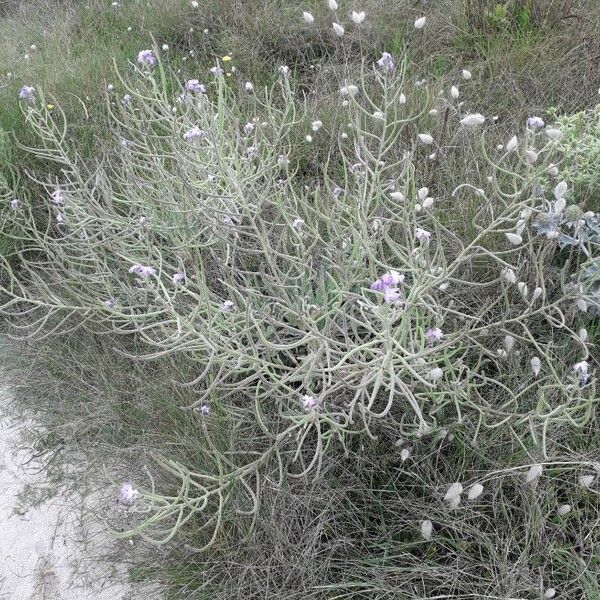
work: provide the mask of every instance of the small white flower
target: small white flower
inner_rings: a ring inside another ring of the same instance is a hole
[[[254,87],[252,83],[248,81],[245,84],[245,91],[250,92],[252,92],[254,89]]]
[[[525,162],[528,164],[532,165],[536,163],[538,159],[539,153],[536,151],[532,149],[528,149],[525,154]]]
[[[484,489],[482,484],[475,484],[469,488],[468,494],[468,498],[469,500],[473,500],[477,498],[482,494]]]
[[[337,0],[328,0],[328,6],[330,10],[334,11],[338,9],[338,5],[336,1]]]
[[[430,145],[434,143],[434,139],[430,134],[426,133],[421,133],[423,134],[418,134],[418,139],[419,137],[420,142],[426,145]]]
[[[561,215],[564,211],[566,207],[566,200],[564,197],[560,197],[562,198],[557,199],[553,207],[553,213],[556,215]]]
[[[504,339],[504,346],[507,353],[509,353],[513,350],[515,342],[515,341],[514,337],[510,335],[506,335]]]
[[[557,140],[561,138],[563,134],[561,130],[560,129],[552,128],[547,128],[545,131],[547,136],[552,140]]]
[[[169,50],[169,46],[167,44],[163,44],[162,46],[162,50],[164,51],[168,51]]]
[[[427,197],[429,193],[429,189],[426,187],[421,187],[417,192],[417,196],[420,201],[422,201]]]
[[[536,378],[539,374],[541,370],[541,361],[539,357],[535,356],[530,360],[531,366],[531,370]]]
[[[578,333],[578,336],[580,340],[584,343],[588,340],[588,332],[586,328],[581,328]]]
[[[516,283],[517,279],[516,275],[512,269],[506,268],[502,270],[502,274],[505,279],[508,283],[514,284]]]
[[[595,475],[580,475],[578,479],[578,481],[579,485],[586,488],[590,488],[592,484],[593,484],[596,477]]]
[[[318,120],[314,121],[313,121],[311,125],[312,130],[315,132],[319,131],[322,127],[323,125],[322,121]]]
[[[468,80],[472,79],[472,74],[469,70],[465,69],[463,69],[462,72],[462,76],[464,80]]]
[[[460,93],[458,87],[454,86],[452,86],[450,90],[450,94],[453,99],[458,99],[460,95]]]
[[[394,201],[403,202],[405,201],[405,197],[403,193],[399,191],[395,191],[390,193],[390,196]]]
[[[529,470],[525,476],[525,483],[531,483],[537,480],[541,475],[543,471],[543,468],[541,464],[536,464],[531,466]]]
[[[428,540],[427,541],[431,539],[433,530],[433,526],[431,521],[429,520],[423,520],[421,523],[421,534],[423,538],[423,539]]]
[[[518,145],[518,139],[516,135],[510,139],[506,145],[506,150],[509,154],[510,153],[517,149]]]
[[[405,95],[404,93],[400,93],[398,100],[399,104],[403,105],[406,104],[407,100]]]
[[[551,176],[554,177],[558,176],[559,172],[558,168],[555,164],[551,163],[546,169],[546,173]]]
[[[557,512],[559,516],[564,516],[571,512],[572,507],[568,504],[563,504],[558,507]]]
[[[420,30],[424,28],[426,24],[426,17],[422,17],[415,20],[414,25],[415,29]]]
[[[343,97],[352,97],[356,96],[359,90],[357,86],[352,84],[350,84],[345,86],[340,89],[340,92]]]
[[[485,117],[479,113],[470,114],[460,120],[460,125],[468,127],[477,126],[483,124],[485,121]]]
[[[522,237],[520,235],[513,233],[506,233],[505,235],[508,241],[513,245],[520,245],[523,241]]]
[[[549,588],[545,590],[544,594],[544,598],[549,599],[554,598],[556,595],[556,590],[553,588]]]
[[[194,8],[198,8],[199,6],[199,4],[197,0],[192,0],[191,5]]]
[[[560,181],[554,189],[554,195],[556,200],[558,200],[562,199],[565,195],[568,189],[568,184],[564,181]]]
[[[314,23],[314,16],[309,12],[305,12],[307,11],[303,12],[303,17],[304,21],[308,24],[310,24]]]
[[[459,498],[463,491],[463,487],[460,482],[456,482],[451,484],[448,489],[444,497],[444,501],[449,501],[457,497]]]
[[[401,458],[402,462],[405,462],[410,456],[410,450],[405,448],[401,452]]]
[[[289,78],[290,71],[289,67],[285,65],[282,65],[278,67],[278,73],[285,79]]]
[[[432,369],[426,374],[426,378],[430,381],[434,383],[442,379],[443,375],[443,371],[440,367],[436,367]]]
[[[375,111],[372,116],[376,119],[379,120],[383,120],[384,118],[384,113],[380,111]]]
[[[532,297],[532,302],[534,302],[542,295],[543,291],[541,287],[536,287],[533,292]]]
[[[359,11],[361,12],[353,11],[352,14],[352,20],[355,24],[359,25],[363,23],[365,19],[366,15],[365,11]]]
[[[345,31],[343,27],[339,24],[334,22],[332,25],[333,29],[335,33],[338,37],[342,37],[344,35]]]

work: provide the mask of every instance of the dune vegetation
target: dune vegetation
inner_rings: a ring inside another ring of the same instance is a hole
[[[600,40],[600,7],[595,0],[540,0],[338,1],[37,0],[8,3],[0,19],[0,283],[4,365],[19,408],[33,409],[54,440],[100,465],[118,503],[119,519],[104,515],[118,539],[139,541],[148,550],[130,577],[162,583],[169,598],[480,599],[600,598],[600,453],[597,339],[600,310]]]

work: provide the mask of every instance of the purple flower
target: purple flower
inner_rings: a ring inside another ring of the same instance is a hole
[[[234,310],[235,306],[234,302],[230,300],[225,300],[220,306],[220,310],[223,312],[230,312]]]
[[[30,86],[23,86],[19,93],[19,98],[27,102],[33,102],[35,99],[35,88]]]
[[[10,202],[10,206],[12,210],[17,210],[20,206],[20,200],[15,198]]]
[[[207,133],[203,130],[201,130],[198,126],[194,126],[193,128],[185,132],[183,135],[184,140],[189,141],[193,141],[207,137]]]
[[[144,278],[151,276],[156,274],[156,270],[152,267],[148,266],[144,266],[140,264],[136,264],[129,268],[129,273],[134,273]]]
[[[185,279],[185,275],[180,272],[178,272],[173,275],[172,280],[173,284],[176,285],[183,283]]]
[[[376,291],[385,291],[386,288],[395,288],[404,281],[404,275],[401,274],[394,270],[392,270],[387,272],[374,282],[371,284],[370,289]]]
[[[247,135],[251,134],[254,130],[255,129],[255,125],[252,123],[247,123],[244,127],[244,131]]]
[[[425,336],[430,343],[437,342],[441,340],[443,336],[443,334],[442,330],[436,327],[435,327],[428,329],[425,334]]]
[[[320,404],[320,400],[315,398],[310,395],[303,395],[301,398],[301,403],[304,410],[309,411],[313,411],[317,409]]]
[[[364,166],[360,163],[355,163],[350,167],[350,171],[353,173],[358,173],[362,170],[362,166]]]
[[[224,74],[224,70],[217,66],[213,66],[209,71],[212,75],[216,76],[220,76]]]
[[[140,493],[133,487],[132,483],[127,481],[123,483],[119,491],[117,502],[126,506],[131,506],[136,498]]]
[[[155,66],[157,62],[156,56],[152,50],[147,49],[139,52],[138,54],[137,61],[142,65],[151,68]]]
[[[104,303],[106,307],[111,309],[115,307],[116,303],[116,301],[112,298],[110,298],[106,300],[105,299]]]
[[[246,147],[245,153],[246,157],[251,159],[252,158],[257,154],[258,148],[254,145],[247,148]]]
[[[545,123],[540,117],[534,116],[527,119],[527,127],[531,129],[540,129],[544,127]]]
[[[127,105],[131,102],[132,98],[133,97],[129,94],[125,94],[122,99],[122,103],[125,105]]]
[[[334,198],[338,198],[342,193],[343,192],[342,188],[336,185],[335,185],[332,191],[332,195]]]
[[[397,303],[402,300],[402,294],[399,288],[390,288],[388,287],[383,290],[384,296],[384,302],[390,304]]]
[[[210,406],[206,404],[202,404],[197,410],[202,415],[206,415],[210,414],[211,410]]]
[[[578,376],[581,384],[584,385],[587,383],[589,376],[589,363],[584,360],[574,364],[572,368],[574,373]]]
[[[189,92],[195,93],[202,94],[206,93],[206,87],[202,84],[196,79],[191,79],[186,82],[185,86],[185,90]]]
[[[378,67],[388,72],[394,70],[395,66],[393,60],[392,55],[386,52],[383,52],[381,58],[377,62]]]
[[[297,229],[295,230],[300,230],[305,223],[305,221],[299,217],[295,219],[292,224],[292,228]]]
[[[415,238],[423,244],[428,244],[431,238],[431,233],[421,228],[416,228],[415,231]]]

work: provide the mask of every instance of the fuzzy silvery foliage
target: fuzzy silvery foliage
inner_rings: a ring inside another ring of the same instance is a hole
[[[247,496],[250,508],[243,514],[256,515],[262,478],[275,481],[316,475],[326,452],[352,452],[353,440],[429,436],[449,427],[464,428],[475,442],[481,429],[506,427],[545,446],[547,427],[568,423],[580,426],[589,419],[596,388],[586,342],[576,334],[578,315],[585,310],[581,289],[571,283],[568,266],[562,270],[552,265],[557,240],[539,237],[533,224],[549,207],[540,190],[554,183],[547,170],[557,144],[530,131],[501,149],[490,149],[479,132],[486,118],[478,113],[466,114],[420,87],[407,103],[405,65],[390,69],[366,68],[360,81],[346,83],[339,96],[345,127],[333,131],[338,147],[316,173],[303,173],[294,155],[306,130],[320,136],[327,128],[292,85],[287,68],[271,90],[238,92],[218,70],[202,92],[173,91],[160,62],[155,70],[138,68],[135,80],[122,81],[127,95],[110,110],[115,142],[106,163],[92,167],[82,163],[66,142],[66,127],[59,109],[49,115],[41,97],[23,104],[23,114],[42,142],[32,153],[61,167],[58,179],[38,179],[45,192],[41,198],[22,198],[19,207],[7,213],[21,231],[20,269],[9,273],[4,309],[21,335],[36,337],[82,329],[124,340],[118,349],[136,360],[186,362],[186,370],[176,370],[175,384],[194,389],[197,400],[183,409],[197,412],[206,441],[205,471],[197,472],[163,454],[156,459],[181,485],[176,496],[147,491],[136,501],[145,517],[134,531],[160,542],[168,541],[193,516],[206,513],[207,546],[215,541],[234,486]],[[422,168],[431,150],[431,164],[463,164],[464,184],[432,194],[436,171]],[[462,202],[472,204],[472,224],[466,229],[451,219],[454,206]],[[238,432],[234,453],[224,452],[218,443],[224,427]],[[573,355],[564,360],[556,332],[573,340]],[[468,178],[476,169],[488,173],[485,189],[472,184]],[[243,119],[237,94],[253,94]],[[476,165],[456,162],[467,149]],[[438,121],[430,121],[433,106],[439,106]]]

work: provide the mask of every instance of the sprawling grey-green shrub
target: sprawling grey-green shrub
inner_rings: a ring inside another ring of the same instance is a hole
[[[547,459],[547,429],[568,425],[581,429],[591,419],[597,400],[584,320],[589,303],[573,276],[573,262],[558,263],[560,228],[556,216],[574,215],[564,226],[574,237],[592,216],[577,208],[553,163],[558,161],[557,141],[532,128],[491,149],[480,132],[489,125],[479,113],[467,114],[452,96],[431,98],[425,86],[412,87],[403,65],[396,70],[382,59],[380,68],[366,69],[361,80],[340,83],[340,122],[322,123],[281,67],[279,84],[268,90],[242,89],[217,71],[205,92],[192,81],[173,95],[169,76],[148,60],[109,108],[116,141],[104,164],[89,167],[65,143],[66,125],[58,108],[49,112],[42,97],[23,103],[23,114],[41,141],[32,153],[61,167],[57,180],[37,179],[44,192],[41,198],[20,198],[8,215],[18,234],[20,269],[9,272],[4,309],[22,335],[36,337],[82,330],[121,339],[118,350],[136,360],[173,362],[176,384],[194,389],[197,399],[184,409],[197,412],[205,442],[202,472],[171,459],[157,447],[157,463],[174,477],[179,491],[150,489],[135,503],[142,519],[132,530],[160,543],[170,540],[191,519],[205,514],[206,548],[217,540],[223,520],[231,512],[256,517],[263,483],[317,476],[327,453],[352,453],[356,441],[390,439],[401,445],[411,439],[446,435],[449,428],[460,430],[475,443],[483,430],[502,429],[537,446]],[[304,171],[298,147],[328,135],[337,147],[317,173]],[[452,169],[458,182],[454,189],[438,189],[435,178]],[[250,94],[249,113],[242,115],[239,94]],[[484,173],[485,187],[473,186],[468,177]],[[445,497],[452,505],[461,494],[452,487]],[[133,489],[125,489],[125,502],[133,501]],[[583,239],[588,255],[596,251]]]

